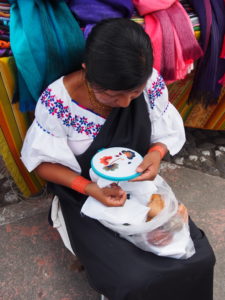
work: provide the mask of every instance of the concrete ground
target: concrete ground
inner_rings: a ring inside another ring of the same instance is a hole
[[[88,284],[85,271],[79,272],[76,265],[76,260],[69,251],[65,249],[57,232],[48,225],[47,218],[49,204],[51,200],[49,196],[42,199],[35,199],[20,202],[15,204],[0,208],[0,300],[89,300],[96,300],[101,298]],[[204,173],[164,162],[161,169],[161,174],[172,187],[178,199],[184,203],[188,207],[190,214],[199,227],[203,229],[206,233],[216,254],[217,262],[215,269],[214,294],[214,300],[221,300],[225,299],[225,179],[216,176],[208,175]]]

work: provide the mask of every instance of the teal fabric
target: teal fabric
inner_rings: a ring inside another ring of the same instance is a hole
[[[18,70],[18,90],[20,105],[20,110],[24,112],[33,110],[42,91],[52,82],[61,76],[67,74],[80,68],[83,56],[85,43],[82,31],[67,5],[63,0],[56,1],[34,0],[10,0],[11,5],[10,18],[10,38],[11,46]]]

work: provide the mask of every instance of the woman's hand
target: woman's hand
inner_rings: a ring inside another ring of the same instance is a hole
[[[157,175],[159,171],[161,159],[160,154],[158,151],[152,151],[145,155],[143,160],[136,170],[138,172],[143,173],[135,179],[129,180],[133,182],[137,181],[154,180],[154,179]]]
[[[86,186],[85,191],[89,196],[91,196],[105,205],[108,206],[114,207],[123,206],[127,198],[126,192],[121,189],[118,185],[111,185],[111,187],[100,188],[96,183],[92,182]]]

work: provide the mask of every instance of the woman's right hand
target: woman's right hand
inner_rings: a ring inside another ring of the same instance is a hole
[[[92,182],[86,186],[85,191],[89,196],[91,196],[105,205],[110,207],[116,207],[123,206],[127,198],[126,192],[121,189],[118,185],[113,185],[110,187],[100,188],[96,183]]]

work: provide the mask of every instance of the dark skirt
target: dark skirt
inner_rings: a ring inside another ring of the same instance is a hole
[[[163,257],[141,250],[112,231],[102,225],[97,221],[88,217],[81,215],[80,210],[83,203],[60,196],[60,201],[68,232],[72,247],[74,251],[85,267],[90,285],[101,294],[103,294],[111,300],[120,300],[124,299],[135,300],[213,300],[213,270],[215,262],[215,257],[212,249],[203,231],[197,228],[195,224],[190,220],[190,226],[191,236],[195,245],[196,253],[190,258],[186,260]]]

